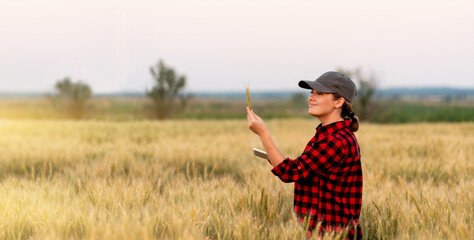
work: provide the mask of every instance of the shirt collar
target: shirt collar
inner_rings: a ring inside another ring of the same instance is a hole
[[[322,124],[319,124],[316,129],[316,132],[319,133],[320,137],[328,136],[329,135],[339,130],[350,127],[351,121],[350,119],[346,119],[346,120],[336,122],[329,124],[325,126],[322,126]]]

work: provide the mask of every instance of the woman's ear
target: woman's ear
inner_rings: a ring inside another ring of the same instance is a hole
[[[339,98],[336,102],[336,108],[338,108],[342,107],[345,101],[345,99],[343,98]]]

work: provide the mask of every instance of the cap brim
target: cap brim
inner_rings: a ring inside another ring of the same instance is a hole
[[[336,92],[332,90],[319,83],[314,80],[301,80],[300,82],[299,80],[298,86],[305,89],[312,89],[319,92],[328,93],[334,93]]]

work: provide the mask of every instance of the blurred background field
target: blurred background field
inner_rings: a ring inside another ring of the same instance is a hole
[[[368,115],[365,121],[379,123],[443,122],[457,122],[474,121],[474,90],[453,89],[449,90],[435,89],[420,89],[416,92],[412,89],[390,89],[386,90],[377,90],[378,94],[370,102]],[[123,93],[110,95],[98,95],[88,100],[86,104],[83,119],[90,120],[124,121],[135,120],[149,120],[156,119],[153,107],[153,102],[142,94]],[[184,109],[171,116],[172,119],[240,119],[245,118],[245,111],[241,111],[247,104],[245,93],[243,91],[239,93],[206,93],[196,94],[188,100]],[[302,91],[298,92],[263,92],[251,93],[253,106],[256,112],[266,119],[271,118],[311,118],[307,113],[307,92]],[[0,117],[6,119],[71,119],[66,111],[59,111],[52,106],[51,101],[43,95],[9,95],[0,95]]]
[[[284,184],[270,172],[271,167],[267,162],[252,155],[251,147],[261,147],[257,137],[248,130],[245,119],[204,120],[126,121],[17,120],[1,119],[0,124],[1,143],[0,165],[0,239],[305,239],[304,233],[292,214],[293,193],[292,184]],[[474,160],[474,126],[472,122],[458,123],[362,124],[356,135],[361,146],[364,178],[364,191],[361,222],[365,239],[472,239],[474,231]],[[313,133],[318,122],[314,119],[300,118],[268,119],[267,124],[282,152],[291,157],[296,157]]]

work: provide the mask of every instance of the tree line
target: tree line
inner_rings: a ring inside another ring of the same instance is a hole
[[[187,80],[185,75],[178,75],[175,69],[165,64],[163,60],[159,60],[156,64],[152,65],[149,70],[153,80],[153,87],[145,92],[147,97],[152,100],[154,117],[158,119],[165,119],[181,111],[185,108],[191,95],[183,93]],[[54,86],[54,93],[47,96],[54,108],[58,111],[62,112],[75,119],[82,119],[86,110],[86,104],[93,94],[91,87],[83,81],[79,80],[74,83],[69,76],[58,80]],[[364,75],[361,68],[349,69],[339,68],[337,71],[342,73],[354,80],[358,86],[358,91],[354,105],[357,114],[361,120],[366,120],[375,110],[371,100],[376,90],[377,82],[375,75]],[[302,94],[298,94],[292,97],[292,101],[296,104],[304,104],[306,97]]]
[[[146,90],[146,96],[152,100],[153,104],[154,116],[158,119],[164,119],[170,117],[173,113],[183,110],[190,96],[185,94],[184,90],[186,83],[186,77],[183,75],[178,75],[174,69],[166,65],[162,59],[156,64],[151,66],[150,69],[154,84],[151,90]],[[86,108],[86,102],[91,98],[93,93],[91,87],[87,84],[80,80],[73,82],[70,77],[66,77],[57,81],[54,87],[54,93],[47,96],[53,107],[57,110],[65,113],[75,119],[79,119],[83,118]]]

